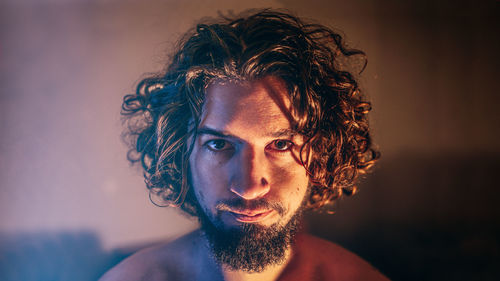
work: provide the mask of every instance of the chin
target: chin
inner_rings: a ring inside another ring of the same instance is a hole
[[[213,221],[203,213],[199,218],[202,229],[209,244],[214,258],[219,264],[224,265],[233,270],[240,270],[248,272],[260,272],[268,266],[280,264],[284,261],[285,255],[287,250],[293,242],[297,232],[302,212],[298,211],[284,224],[281,220],[268,226],[258,223],[248,223],[238,222],[237,224],[231,223],[226,223],[221,219]]]

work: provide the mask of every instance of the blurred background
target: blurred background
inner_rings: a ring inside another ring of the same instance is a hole
[[[361,0],[348,1],[330,0],[233,1],[73,0],[1,0],[0,5],[0,280],[95,280],[111,266],[144,246],[173,239],[197,227],[197,223],[173,209],[155,207],[149,202],[141,171],[126,162],[126,147],[121,141],[120,105],[123,95],[131,92],[144,73],[161,70],[168,51],[182,34],[203,17],[261,7],[285,8],[299,15],[343,31],[350,46],[365,50],[369,61],[360,84],[372,101],[374,109],[371,118],[375,140],[383,155],[373,173],[363,179],[358,195],[338,201],[334,215],[310,214],[305,227],[312,233],[340,244],[366,259],[393,280],[499,280],[500,215],[497,173],[500,169],[499,126],[499,95],[497,86],[499,59],[499,1]]]

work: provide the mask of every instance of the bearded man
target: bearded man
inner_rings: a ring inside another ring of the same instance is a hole
[[[387,280],[384,276],[360,258],[337,245],[301,232],[299,227],[303,211],[309,209],[317,210],[333,202],[344,194],[352,194],[357,176],[367,171],[378,158],[378,153],[371,145],[367,116],[370,106],[361,94],[353,74],[343,68],[345,60],[352,56],[364,56],[364,52],[347,48],[339,35],[325,26],[308,23],[287,13],[270,10],[265,10],[245,16],[198,25],[193,31],[187,33],[163,73],[141,80],[135,94],[124,97],[123,113],[128,119],[129,134],[134,137],[134,147],[129,154],[129,160],[142,163],[151,198],[180,208],[185,212],[199,219],[202,228],[170,243],[139,251],[107,273],[101,280]]]

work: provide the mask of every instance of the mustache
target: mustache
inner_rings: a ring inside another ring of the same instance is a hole
[[[246,210],[257,210],[262,209],[271,210],[269,209],[275,210],[278,214],[282,216],[286,214],[286,209],[281,203],[275,202],[271,202],[266,199],[262,198],[253,200],[245,200],[241,198],[234,198],[232,199],[222,200],[217,203],[215,207],[218,211]]]

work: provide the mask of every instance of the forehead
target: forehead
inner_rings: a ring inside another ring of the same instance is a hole
[[[242,133],[239,131],[254,130],[254,133],[268,133],[266,132],[290,128],[290,104],[289,95],[285,83],[279,78],[269,76],[264,78],[250,82],[215,82],[208,87],[206,93],[206,98],[201,118],[200,127],[207,126],[215,129],[232,133]]]

